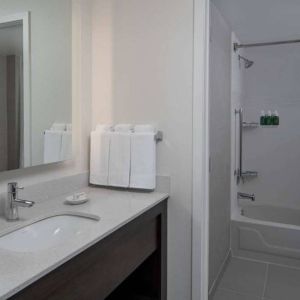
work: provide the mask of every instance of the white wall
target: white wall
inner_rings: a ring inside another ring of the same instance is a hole
[[[214,284],[221,269],[223,263],[229,251],[230,245],[230,172],[231,147],[230,145],[231,127],[230,117],[231,107],[231,65],[230,61],[231,57],[231,31],[228,25],[216,7],[211,2],[211,21],[210,25],[211,29],[210,44],[210,95],[209,99],[210,107],[210,156],[211,160],[210,181],[210,256],[209,268],[210,288]]]
[[[260,177],[248,181],[241,188],[246,192],[255,193],[258,204],[266,204],[300,208],[299,186],[300,172],[300,125],[299,121],[300,111],[300,87],[299,83],[300,73],[300,47],[298,44],[288,45],[247,49],[244,54],[256,63],[245,72],[245,97],[243,100],[243,105],[245,109],[245,117],[247,121],[259,121],[260,113],[261,110],[278,110],[281,118],[281,125],[277,128],[260,128],[246,131],[244,137],[244,164],[246,169],[258,171]]]
[[[164,141],[158,145],[158,174],[171,176],[171,198],[169,202],[168,273],[168,295],[170,300],[191,299],[191,213],[192,205],[191,201],[192,185],[192,110],[193,54],[193,0],[155,0],[151,1],[141,0],[114,1],[110,0],[94,0],[93,12],[93,127],[99,122],[106,122],[153,123],[164,132]]]
[[[18,181],[21,185],[25,186],[66,176],[88,171],[88,148],[89,136],[91,128],[91,95],[90,91],[91,73],[91,42],[90,9],[89,2],[78,0],[74,0],[73,13],[73,46],[74,50],[73,55],[73,80],[74,84],[73,89],[73,108],[72,112],[74,131],[73,145],[74,153],[74,159],[69,162],[61,163],[45,166],[34,167],[22,170],[4,172],[0,173],[0,193],[7,192],[7,183],[11,181]]]
[[[72,68],[71,60],[72,46],[72,0],[11,0],[0,2],[0,17],[12,15],[29,11],[31,14],[31,76],[32,82],[31,87],[32,91],[31,104],[31,145],[32,165],[40,165],[43,161],[43,141],[44,137],[43,132],[51,126],[55,121],[71,123],[71,94],[72,84],[71,80]]]

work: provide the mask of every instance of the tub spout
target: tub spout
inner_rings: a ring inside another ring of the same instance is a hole
[[[240,193],[239,191],[237,195],[239,201],[240,200],[250,200],[254,202],[255,200],[255,196],[254,194]]]

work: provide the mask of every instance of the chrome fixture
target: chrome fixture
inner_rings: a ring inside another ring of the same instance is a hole
[[[252,129],[253,128],[257,128],[259,127],[259,123],[257,122],[243,122],[243,128],[247,129],[246,128]]]
[[[245,122],[244,123],[243,109],[241,108],[237,110],[235,110],[235,115],[240,117],[239,118],[239,128],[238,126],[239,134],[239,165],[236,169],[235,171],[235,175],[237,178],[237,183],[238,185],[242,179],[243,183],[246,178],[254,177],[258,177],[258,172],[254,171],[244,171],[243,168],[243,129],[245,128],[245,124],[250,124]]]
[[[35,203],[32,201],[23,200],[18,198],[18,191],[24,189],[19,187],[17,182],[11,182],[13,183],[8,183],[8,190],[5,215],[6,213],[6,219],[9,221],[15,221],[19,219],[18,209],[19,205],[21,207],[32,207]]]
[[[235,53],[238,49],[243,48],[258,47],[265,46],[280,45],[287,44],[291,44],[300,43],[300,39],[295,39],[297,40],[292,40],[278,41],[270,42],[260,43],[242,44],[234,43],[233,45]]]
[[[241,62],[241,59],[244,63],[244,67],[247,69],[251,67],[254,63],[255,62],[251,61],[244,57],[240,55],[237,57],[239,58],[239,62]]]
[[[155,138],[156,142],[162,142],[163,140],[163,132],[161,131],[157,131],[155,135]]]
[[[238,200],[243,200],[247,199],[245,200],[250,200],[254,202],[255,200],[255,196],[254,194],[250,194],[238,192],[237,196],[238,198]]]
[[[243,110],[241,107],[239,110],[235,110],[235,115],[238,115],[239,117],[239,165],[237,169],[235,170],[235,174],[237,177],[237,183],[238,185],[242,177],[242,173],[243,163],[242,157],[243,149],[243,131],[242,133],[243,127]]]

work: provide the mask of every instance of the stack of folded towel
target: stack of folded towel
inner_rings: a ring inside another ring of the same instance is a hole
[[[90,167],[90,183],[98,185],[108,185],[108,178],[110,146],[110,136],[111,126],[107,125],[100,126],[99,124],[94,132],[91,133],[91,151],[90,162],[91,160]]]
[[[134,126],[125,124],[116,126],[104,125],[99,125],[96,130],[91,135],[91,152],[90,175],[90,184],[107,186],[153,190],[156,186],[156,144],[155,137],[156,131],[154,127],[150,125],[140,125]]]
[[[72,124],[54,123],[49,130],[44,131],[44,163],[51,163],[68,160],[72,158]]]

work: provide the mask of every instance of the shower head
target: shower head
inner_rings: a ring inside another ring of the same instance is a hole
[[[241,59],[244,63],[244,67],[247,69],[251,67],[254,63],[255,62],[251,61],[240,55],[239,56],[239,61],[241,61]]]
[[[247,69],[251,67],[254,63],[253,61],[247,60],[245,63],[245,68],[247,68]]]

